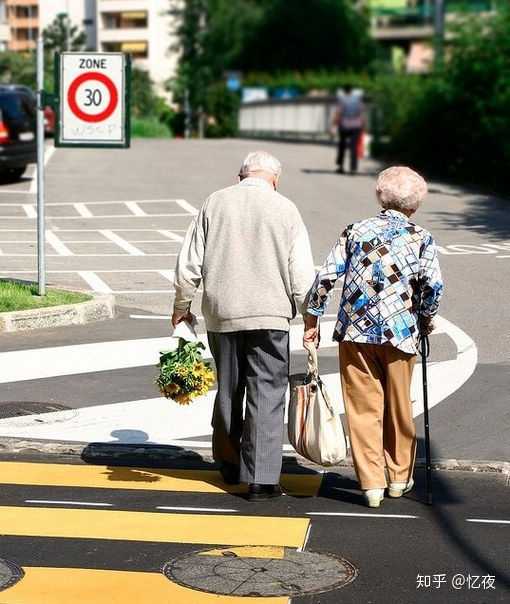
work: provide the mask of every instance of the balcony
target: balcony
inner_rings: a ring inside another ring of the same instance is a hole
[[[135,41],[148,39],[149,34],[147,29],[138,29],[103,29],[98,32],[99,40],[103,43],[120,43],[124,41]]]

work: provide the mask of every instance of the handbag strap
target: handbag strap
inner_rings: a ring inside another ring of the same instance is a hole
[[[308,375],[312,376],[317,381],[319,374],[318,359],[317,350],[314,344],[310,342],[306,342],[304,346],[306,351],[308,352]]]

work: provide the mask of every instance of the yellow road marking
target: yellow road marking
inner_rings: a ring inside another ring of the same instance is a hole
[[[0,593],[0,604],[75,604],[83,602],[89,604],[209,604],[213,603],[236,604],[246,604],[246,598],[214,595],[185,588],[169,581],[163,574],[135,572],[56,568],[25,567],[25,577],[13,587]],[[249,604],[287,604],[288,597],[263,598],[249,597]]]
[[[202,552],[198,555],[219,557],[231,553],[244,558],[258,558],[279,559],[283,559],[285,554],[285,548],[282,546],[242,546],[238,547],[234,547],[217,549]]]
[[[213,493],[242,492],[247,487],[240,485],[225,485],[219,472],[207,470],[193,470],[117,467],[111,466],[33,463],[23,462],[0,462],[0,483],[4,484],[73,487],[148,490]],[[281,483],[285,491],[292,495],[313,496],[317,494],[322,478],[321,474],[308,475],[282,474]]]
[[[251,516],[172,514],[163,513],[49,508],[0,506],[0,535],[35,536],[54,538],[81,538],[200,544],[248,545],[283,545],[291,547],[302,547],[309,524],[309,518],[299,518]]]

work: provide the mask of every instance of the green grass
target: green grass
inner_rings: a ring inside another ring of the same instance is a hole
[[[171,133],[168,127],[157,119],[155,118],[133,118],[131,126],[131,135],[135,138],[171,138]]]
[[[84,302],[91,299],[90,295],[79,293],[52,289],[48,289],[46,295],[42,297],[37,295],[38,288],[36,284],[26,284],[14,281],[4,280],[0,280],[0,312],[6,312],[47,307]]]

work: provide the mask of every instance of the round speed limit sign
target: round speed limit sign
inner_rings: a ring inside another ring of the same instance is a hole
[[[129,137],[127,131],[126,82],[127,78],[126,57],[121,53],[63,53],[60,58],[60,111],[58,143],[64,146],[96,146],[127,146]]]

